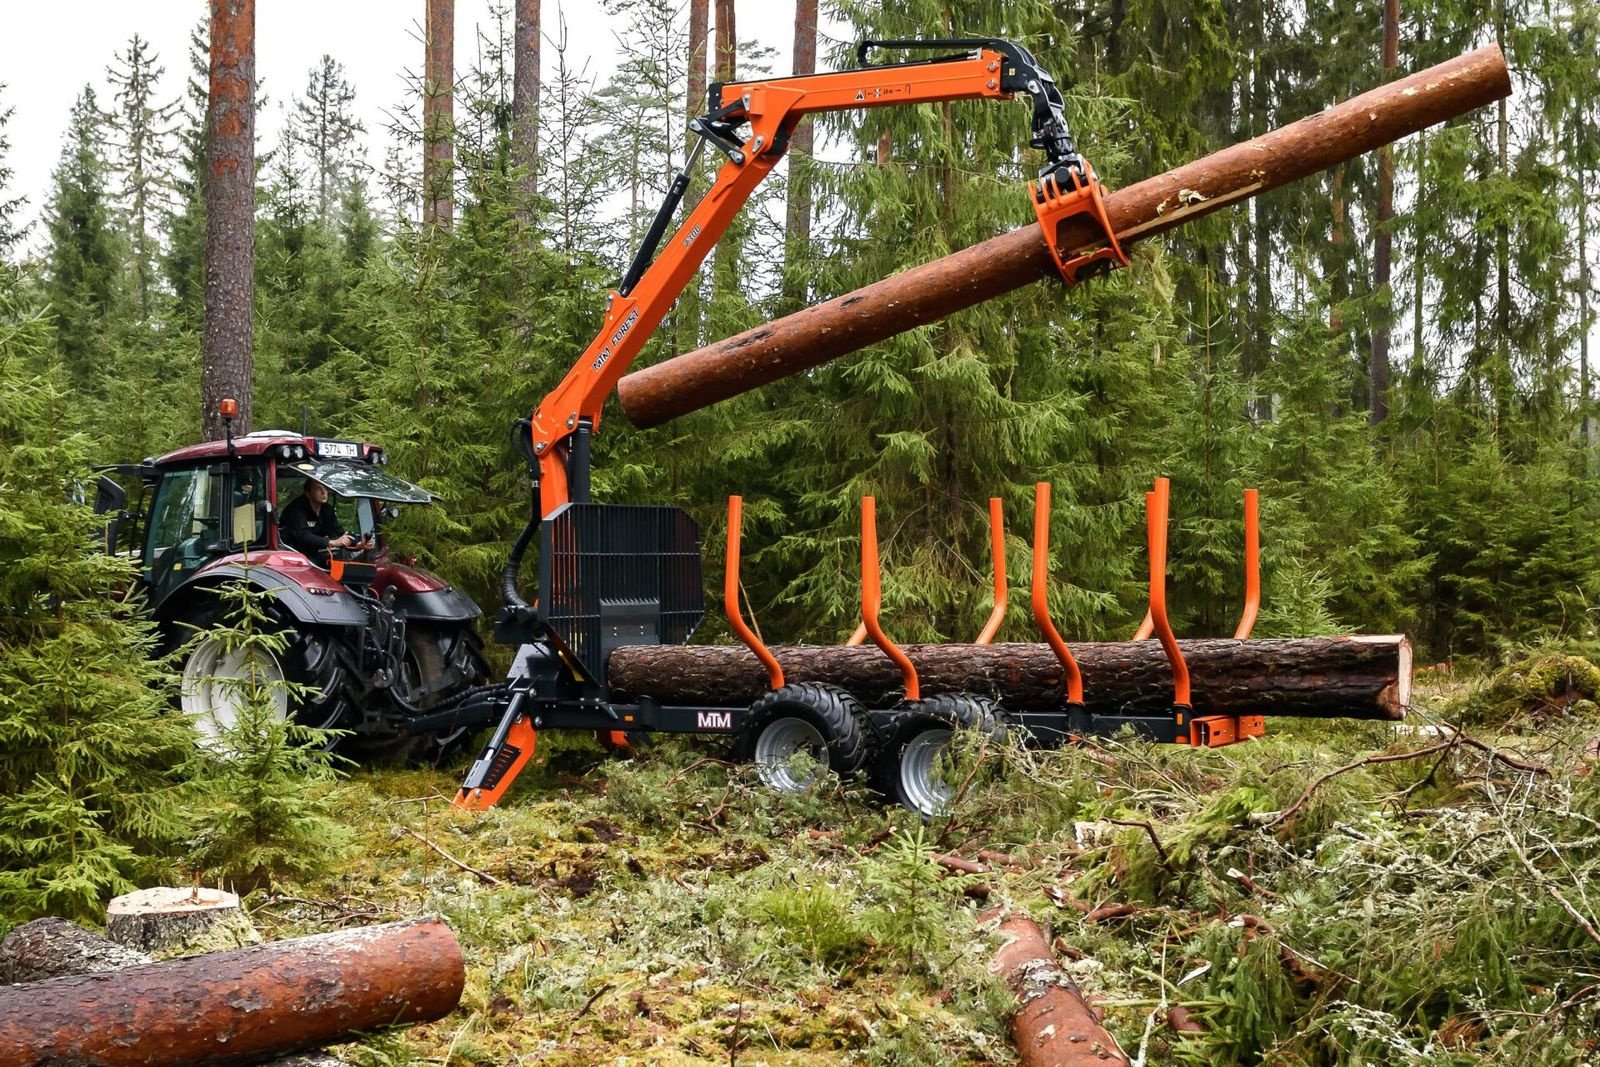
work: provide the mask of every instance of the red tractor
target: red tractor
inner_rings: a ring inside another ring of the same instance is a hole
[[[165,639],[173,648],[200,632],[184,656],[181,704],[204,735],[216,735],[238,712],[237,687],[221,683],[244,670],[243,658],[204,633],[224,623],[230,606],[217,594],[224,583],[242,579],[269,597],[269,612],[289,640],[266,672],[303,689],[277,688],[280,712],[310,727],[348,730],[358,751],[420,755],[457,739],[458,728],[418,736],[409,728],[414,718],[459,701],[487,678],[488,670],[473,622],[482,614],[473,599],[435,576],[390,558],[383,526],[401,505],[430,505],[432,494],[387,472],[385,451],[367,443],[266,430],[189,446],[143,463],[108,468],[143,486],[133,514],[123,510],[127,494],[113,478],[101,477],[96,510],[117,513],[107,532],[108,549],[126,540],[139,563],[139,580]],[[282,516],[313,484],[327,488],[326,507],[353,544],[313,558],[287,544],[280,530]]]

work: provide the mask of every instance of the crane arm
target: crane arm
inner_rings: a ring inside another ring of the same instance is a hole
[[[1047,153],[1041,180],[1058,179],[1075,187],[1092,182],[1092,172],[1073,146],[1056,83],[1025,48],[997,38],[863,41],[857,50],[862,67],[844,71],[711,85],[708,113],[689,124],[700,139],[669,191],[620,285],[608,294],[602,327],[565,377],[517,430],[519,446],[537,466],[539,488],[538,515],[548,515],[567,501],[588,499],[588,435],[598,426],[604,402],[755,188],[785,154],[793,128],[804,115],[829,111],[978,98],[1006,99],[1023,92],[1033,99],[1033,144]],[[663,246],[661,240],[684,195],[696,157],[707,143],[727,157],[709,190]],[[868,65],[867,53],[874,48],[960,50],[955,53],[909,62]]]

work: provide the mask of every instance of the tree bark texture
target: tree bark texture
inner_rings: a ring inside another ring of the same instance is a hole
[[[813,119],[807,116],[797,124],[790,138],[788,196],[786,208],[786,233],[789,256],[807,256],[810,239],[812,202],[810,166],[813,148]],[[816,67],[818,0],[796,0],[793,52],[793,74],[798,75],[814,74]]]
[[[541,17],[541,0],[516,0],[513,52],[512,163],[522,171],[519,181],[520,212],[525,223],[531,222],[534,198],[537,190],[538,130],[537,120],[540,95]]]
[[[28,922],[11,930],[0,943],[0,986],[16,983],[27,983],[65,976],[110,972],[151,962],[150,957],[86,930],[64,919],[49,917]]]
[[[1011,915],[1002,920],[997,930],[1005,942],[995,955],[990,968],[1006,982],[1019,1001],[1010,1025],[1012,1039],[1023,1067],[1126,1067],[1128,1060],[1115,1040],[1105,1029],[1077,985],[1061,968],[1040,926],[1026,915]]]
[[[810,368],[1057,273],[1039,227],[1032,224],[706,347],[629,374],[618,383],[622,410],[635,425],[646,428]],[[1274,131],[1107,195],[1105,203],[1111,227],[1124,247],[1326,168],[1510,94],[1509,75],[1499,47],[1486,47],[1383,86]],[[1070,251],[1096,245],[1095,228],[1080,216],[1060,226],[1057,244]]]
[[[240,407],[232,428],[235,434],[249,433],[252,427],[253,346],[252,341],[253,255],[255,192],[254,180],[255,0],[210,0],[209,86],[204,194],[206,215],[202,344],[202,427],[206,440],[222,439],[225,426],[217,407],[223,398],[234,398]]]
[[[1412,661],[1410,644],[1402,635],[1276,639],[1192,639],[1178,642],[1191,672],[1193,713],[1400,720],[1409,705]],[[625,703],[647,695],[666,705],[732,707],[750,704],[768,689],[767,673],[751,652],[742,646],[628,646],[611,653],[607,679],[614,698]],[[917,668],[923,695],[965,693],[992,697],[1014,712],[1047,712],[1063,706],[1063,672],[1048,645],[1041,643],[908,645],[903,648]],[[1162,714],[1170,710],[1173,696],[1172,676],[1158,640],[1075,644],[1069,645],[1083,672],[1086,707],[1095,714]],[[787,682],[816,681],[841,686],[872,707],[890,707],[902,698],[900,670],[873,644],[858,646],[773,646]]]
[[[422,216],[424,224],[435,224],[448,228],[453,221],[453,62],[454,0],[427,0],[424,78],[423,87],[423,147]]]
[[[260,936],[241,907],[238,895],[213,889],[169,887],[154,887],[115,897],[106,908],[106,932],[109,939],[159,960],[181,955],[235,949],[260,942]]]
[[[1376,425],[1387,419],[1391,369],[1390,353],[1393,316],[1391,277],[1394,164],[1391,147],[1385,146],[1379,152],[1374,247],[1373,288],[1383,299],[1372,334],[1369,371],[1371,394],[1369,412],[1369,424]],[[1398,67],[1399,0],[1385,0],[1383,26],[1382,62],[1386,74]]]
[[[10,1067],[60,1067],[187,1067],[194,1064],[242,1064],[312,1049],[387,1025],[438,1019],[456,1008],[464,986],[464,962],[456,937],[440,919],[419,919],[132,967],[117,971],[0,987],[0,1062]]]

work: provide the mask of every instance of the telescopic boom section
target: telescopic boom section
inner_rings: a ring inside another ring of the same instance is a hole
[[[603,326],[578,361],[532,415],[527,444],[539,466],[541,515],[586,495],[588,448],[573,446],[599,424],[603,403],[753,191],[784,155],[794,126],[803,116],[817,112],[979,98],[1007,99],[1020,91],[1033,100],[1033,144],[1047,152],[1046,174],[1072,172],[1083,179],[1086,165],[1073,147],[1054,82],[1024,48],[1002,40],[965,39],[863,42],[860,55],[872,48],[959,50],[953,54],[915,62],[865,66],[846,71],[711,86],[710,113],[691,123],[689,128],[728,158],[709,191],[664,244],[660,241],[683,196],[698,147],[675,180],[622,284],[608,295]]]

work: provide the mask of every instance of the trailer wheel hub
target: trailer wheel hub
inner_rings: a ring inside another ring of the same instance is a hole
[[[795,756],[803,752],[825,768],[829,763],[826,740],[815,726],[801,718],[785,717],[774,720],[761,730],[754,747],[754,760],[760,780],[771,789],[799,793],[810,787],[816,778],[814,773],[795,766],[793,762]]]
[[[934,728],[920,732],[905,744],[900,764],[901,790],[906,804],[923,815],[931,817],[941,814],[949,803],[952,791],[939,775],[939,761],[951,743],[953,732],[946,728]]]

